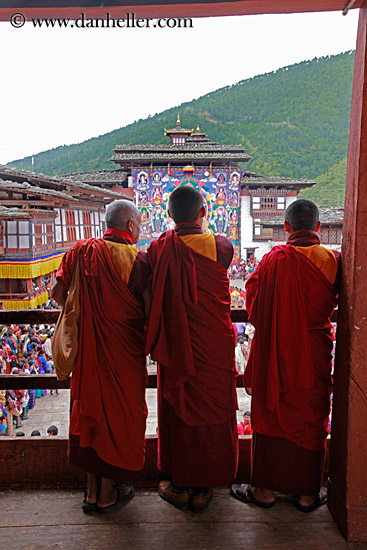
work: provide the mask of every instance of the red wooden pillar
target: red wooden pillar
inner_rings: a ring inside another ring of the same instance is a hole
[[[360,12],[355,63],[348,158],[348,166],[343,234],[343,285],[339,307],[335,373],[334,402],[329,484],[330,494],[330,509],[340,528],[349,541],[367,541],[367,0],[365,0]]]

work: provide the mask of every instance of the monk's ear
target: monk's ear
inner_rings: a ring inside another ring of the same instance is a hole
[[[204,218],[206,214],[205,206],[203,205],[200,209],[199,214],[199,218]]]
[[[292,228],[287,220],[284,220],[284,228],[287,233],[293,233],[293,229]]]
[[[320,230],[321,223],[319,220],[314,231],[317,232]]]

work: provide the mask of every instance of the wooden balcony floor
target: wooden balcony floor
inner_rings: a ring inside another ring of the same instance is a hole
[[[367,548],[366,544],[353,544],[345,542],[326,506],[308,515],[298,512],[287,497],[280,495],[274,508],[267,510],[244,504],[232,498],[227,488],[220,488],[215,490],[215,495],[208,512],[200,516],[178,510],[161,500],[156,491],[137,490],[135,497],[125,508],[105,516],[83,514],[80,508],[82,493],[78,491],[0,491],[1,512],[0,521],[0,539],[4,546],[20,549],[36,550],[49,549],[92,549],[163,550],[200,550],[263,549],[308,550],[329,549],[338,550],[347,549],[360,550]]]

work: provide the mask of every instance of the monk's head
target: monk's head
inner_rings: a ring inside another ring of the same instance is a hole
[[[140,232],[140,213],[139,211],[132,201],[122,199],[114,201],[107,206],[106,213],[106,224],[108,229],[116,229],[128,233],[131,237],[133,243],[137,243]]]
[[[247,424],[249,424],[251,421],[251,412],[249,411],[245,411],[243,415],[244,422]]]
[[[291,203],[287,208],[285,212],[285,219],[284,226],[287,233],[292,233],[301,230],[307,230],[318,231],[320,227],[319,214],[318,208],[312,201],[305,199],[298,199]]]
[[[179,187],[171,193],[168,205],[168,213],[177,225],[184,222],[189,223],[193,223],[195,222],[201,224],[205,215],[205,208],[203,202],[203,197],[200,192],[199,192],[192,187],[188,185],[187,186]]]

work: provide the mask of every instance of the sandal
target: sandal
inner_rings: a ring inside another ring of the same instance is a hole
[[[232,496],[245,503],[254,504],[264,509],[268,509],[274,506],[275,501],[271,502],[267,502],[261,501],[255,498],[252,492],[251,484],[233,484],[231,487],[231,492]]]
[[[114,511],[119,509],[126,505],[134,496],[134,487],[130,485],[124,484],[116,484],[115,488],[117,492],[117,497],[115,503],[109,506],[105,507],[99,507],[96,503],[96,507],[95,509],[98,513],[103,514],[107,514]]]
[[[178,489],[174,487],[172,483],[168,480],[161,480],[158,486],[158,493],[161,498],[165,501],[174,506],[180,510],[186,510],[189,508],[190,500],[190,494],[186,488],[182,489]]]
[[[302,512],[307,513],[311,512],[322,506],[326,504],[328,499],[327,497],[327,493],[326,489],[321,489],[319,493],[316,498],[314,503],[308,506],[303,506],[299,504],[298,499],[295,503],[295,505],[296,509]]]
[[[96,509],[96,501],[95,503],[91,503],[87,502],[86,497],[87,499],[87,491],[85,491],[83,500],[81,506],[82,510],[85,512],[94,512]]]
[[[87,489],[84,493],[84,497],[81,506],[82,510],[87,513],[96,511],[96,509],[97,501],[94,503],[89,503],[87,500]],[[101,485],[101,477],[97,476],[97,499],[98,499],[100,489]]]
[[[213,497],[213,490],[209,488],[206,492],[203,492],[193,493],[191,508],[191,511],[196,514],[202,514],[206,512]]]

